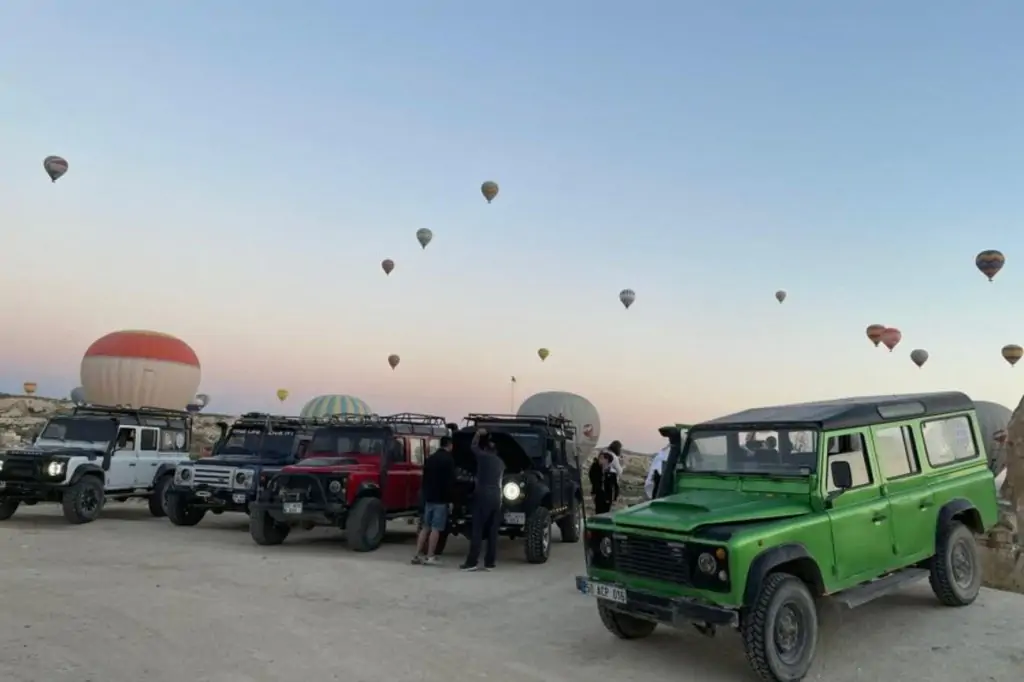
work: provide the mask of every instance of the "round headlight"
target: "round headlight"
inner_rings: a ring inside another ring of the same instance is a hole
[[[508,500],[516,500],[521,496],[522,489],[519,483],[515,482],[508,482],[504,484],[502,491],[503,496]]]
[[[599,545],[599,549],[602,556],[607,558],[611,556],[612,552],[612,539],[609,537],[604,537],[601,541]]]
[[[715,559],[710,553],[701,553],[698,558],[698,567],[701,572],[705,574],[712,575],[716,572],[717,564]]]
[[[237,472],[235,475],[235,483],[238,485],[243,485],[246,481],[247,476],[245,472]]]
[[[190,468],[184,468],[180,470],[180,476],[181,480],[186,481],[191,480],[191,473],[192,473]]]
[[[341,482],[336,480],[332,480],[329,485],[329,492],[336,494],[340,492],[342,487]]]
[[[62,475],[64,467],[64,462],[50,462],[47,467],[47,474],[50,476],[57,476]]]

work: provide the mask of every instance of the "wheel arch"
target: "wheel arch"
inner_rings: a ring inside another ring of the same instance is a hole
[[[969,500],[962,498],[956,498],[944,504],[939,512],[936,527],[936,544],[946,534],[953,523],[959,522],[966,526],[974,533],[981,534],[985,532],[984,525],[979,511]]]
[[[757,555],[751,563],[748,571],[744,594],[744,604],[748,606],[754,603],[766,578],[773,573],[784,572],[795,576],[804,582],[815,597],[821,597],[825,592],[824,580],[819,566],[802,543],[788,543],[766,549]]]
[[[101,466],[91,462],[87,462],[77,466],[72,473],[69,483],[69,485],[74,485],[80,481],[86,476],[98,477],[102,484],[105,480],[104,472]]]

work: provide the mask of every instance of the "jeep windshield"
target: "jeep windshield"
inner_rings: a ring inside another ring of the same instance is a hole
[[[297,433],[295,429],[280,429],[260,427],[245,427],[237,428],[233,427],[225,439],[215,451],[213,455],[225,455],[250,456],[271,459],[284,459],[291,456]]]
[[[59,417],[52,419],[48,422],[36,441],[37,445],[76,443],[86,443],[98,445],[105,447],[116,437],[118,426],[114,420],[105,418]]]
[[[308,451],[312,455],[323,457],[339,457],[347,455],[381,455],[385,450],[385,444],[387,433],[384,429],[337,428],[319,429],[314,435]]]
[[[678,469],[693,473],[701,473],[717,475],[749,475],[795,477],[805,477],[815,472],[817,467],[818,432],[805,429],[792,429],[770,426],[766,427],[705,430],[690,430],[681,459],[682,465]]]
[[[497,433],[501,433],[509,436],[514,439],[524,452],[531,459],[537,459],[543,456],[546,443],[545,435],[536,431],[520,430],[498,427],[493,427],[485,425],[481,425],[473,428],[484,428],[490,432]]]

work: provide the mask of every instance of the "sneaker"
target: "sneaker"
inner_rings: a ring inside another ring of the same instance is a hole
[[[441,563],[439,559],[435,556],[429,556],[422,560],[422,565],[440,565]]]
[[[462,564],[459,568],[463,571],[468,572],[475,572],[480,570],[480,567],[477,565]]]
[[[424,563],[424,557],[421,555],[417,554],[412,558],[411,563],[411,564],[415,565],[419,565]]]
[[[488,571],[488,572],[493,570],[497,567],[494,565],[485,565],[483,569],[484,571]]]

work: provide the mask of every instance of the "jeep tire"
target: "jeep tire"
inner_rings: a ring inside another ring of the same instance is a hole
[[[581,540],[583,522],[580,501],[574,497],[569,507],[568,511],[558,522],[562,543],[577,543]]]
[[[754,602],[744,614],[741,629],[747,661],[761,679],[767,682],[796,682],[806,676],[814,659],[818,635],[818,621],[816,605],[811,592],[803,581],[790,574],[780,572],[767,575]]]
[[[249,522],[250,535],[257,544],[262,546],[281,545],[289,534],[291,529],[289,525],[277,522],[264,510],[250,515]]]
[[[0,501],[0,521],[5,521],[11,518],[15,513],[19,506],[20,502],[19,500],[4,499],[5,500]]]
[[[168,491],[165,499],[164,510],[169,520],[176,526],[195,526],[204,518],[207,510],[195,507],[190,504],[185,496],[175,491]]]
[[[373,497],[363,497],[356,501],[350,513],[345,527],[347,543],[350,549],[359,552],[375,551],[382,544],[386,529],[386,520],[384,508],[380,499]]]
[[[953,522],[939,539],[936,546],[936,553],[931,562],[929,580],[934,593],[941,603],[947,606],[964,606],[973,603],[980,592],[982,575],[976,542],[971,530],[959,522]]]
[[[527,562],[533,564],[541,564],[547,562],[550,555],[551,519],[550,511],[543,507],[537,507],[527,518],[524,530],[525,542],[525,553]]]
[[[65,490],[62,497],[62,503],[63,515],[68,522],[74,524],[81,524],[91,522],[100,516],[105,502],[105,494],[103,481],[100,477],[93,475],[84,475],[79,481]]]
[[[149,510],[152,516],[158,518],[166,516],[165,505],[170,486],[173,480],[173,475],[169,474],[163,474],[156,482],[148,499],[148,504]]]
[[[621,639],[628,640],[645,638],[654,632],[657,626],[656,622],[644,620],[633,616],[617,612],[597,600],[598,611],[601,621],[608,631]]]

